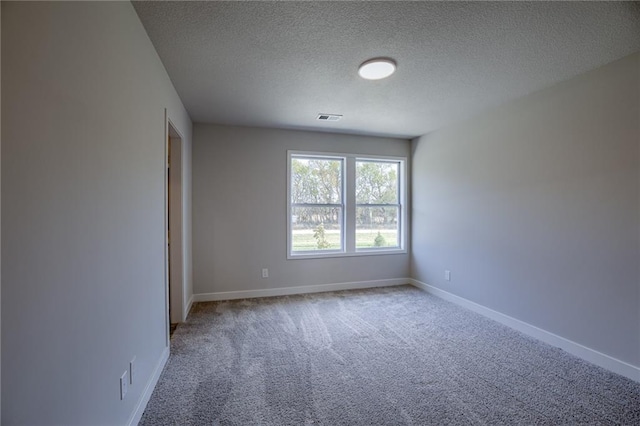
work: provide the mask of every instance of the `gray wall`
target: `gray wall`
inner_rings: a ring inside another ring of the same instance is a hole
[[[408,277],[409,268],[409,254],[402,254],[322,259],[287,260],[286,193],[287,150],[303,150],[402,156],[410,156],[410,142],[405,140],[306,132],[298,131],[232,127],[196,124],[194,128],[193,155],[193,278],[195,294],[230,291],[264,289],[398,278]],[[269,279],[261,279],[262,267],[269,268]]]
[[[129,420],[165,349],[165,142],[164,108],[189,144],[192,124],[130,2],[2,2],[2,205],[2,352],[3,424],[124,424]],[[133,356],[137,356],[138,376],[124,401],[119,400],[119,379]]]
[[[419,138],[413,142],[412,274],[414,278],[531,324],[636,366],[640,366],[640,278],[638,266],[640,255],[640,149],[640,56],[637,54],[508,104],[470,120]],[[451,282],[444,281],[444,269],[451,270]]]

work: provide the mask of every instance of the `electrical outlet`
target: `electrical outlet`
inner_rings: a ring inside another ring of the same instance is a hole
[[[268,268],[263,268],[262,271],[262,278],[268,278],[269,276],[269,272]]]
[[[120,399],[123,400],[128,391],[128,381],[129,383],[128,377],[128,373],[126,370],[120,378]]]
[[[451,274],[450,270],[445,270],[445,277],[446,281],[451,281]]]
[[[134,381],[137,377],[136,364],[136,357],[135,355],[131,361],[130,360],[129,376],[130,380],[130,384],[133,385]]]

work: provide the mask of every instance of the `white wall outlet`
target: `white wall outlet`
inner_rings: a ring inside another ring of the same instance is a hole
[[[120,399],[123,400],[125,396],[128,391],[128,383],[129,385],[128,373],[126,370],[120,378]]]
[[[262,278],[268,278],[269,276],[269,272],[268,268],[263,268],[262,271]]]
[[[445,270],[445,277],[446,281],[451,281],[451,274],[450,270]]]
[[[134,381],[137,377],[136,364],[136,356],[134,356],[130,362],[129,371],[130,384],[133,385]]]

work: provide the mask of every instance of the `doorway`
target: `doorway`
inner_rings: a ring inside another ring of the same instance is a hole
[[[182,156],[183,139],[168,117],[166,121],[167,128],[166,151],[166,258],[166,291],[167,313],[167,335],[169,339],[178,323],[182,322],[184,293],[183,274],[183,195]]]

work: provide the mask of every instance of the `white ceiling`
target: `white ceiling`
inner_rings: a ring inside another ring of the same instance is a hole
[[[477,113],[481,110],[548,86],[640,50],[640,2],[610,3],[593,2],[581,3],[504,2],[496,3],[440,2],[217,2],[150,1],[134,2],[134,6],[190,115],[195,122],[283,128],[293,128],[411,138],[427,133],[441,126]],[[398,65],[397,72],[386,80],[368,81],[358,78],[357,67],[365,60],[378,56],[394,58]],[[340,122],[322,122],[315,120],[319,112],[341,114],[345,117]]]

